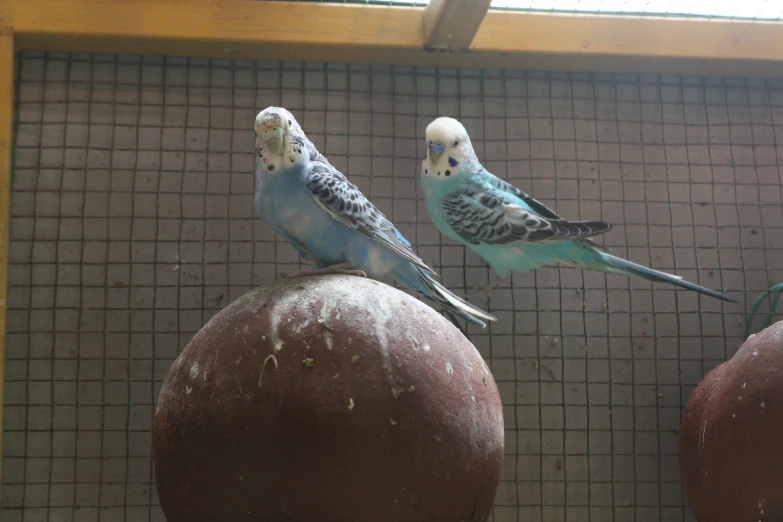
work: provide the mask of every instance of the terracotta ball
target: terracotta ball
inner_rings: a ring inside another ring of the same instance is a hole
[[[503,408],[493,377],[478,351],[449,321],[424,303],[387,285],[361,277],[331,275],[288,278],[253,290],[227,306],[203,327],[171,366],[160,392],[154,426],[154,457],[160,503],[168,522],[313,522],[486,521],[490,515],[501,471],[504,442]]]
[[[783,322],[779,322],[746,340],[732,359],[720,365],[706,376],[692,394],[684,414],[679,441],[680,465],[685,490],[697,519],[701,522],[736,522],[740,521],[783,522]]]

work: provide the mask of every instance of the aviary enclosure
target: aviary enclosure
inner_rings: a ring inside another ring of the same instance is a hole
[[[757,12],[676,16],[632,6],[611,13],[545,12],[491,6],[489,1],[326,3],[250,1],[1,0],[0,7],[0,346],[5,348],[2,453],[2,521],[164,521],[155,486],[152,446],[153,416],[163,378],[180,351],[213,315],[250,289],[306,268],[293,248],[259,220],[253,206],[255,159],[253,121],[260,110],[273,105],[290,109],[318,149],[388,216],[451,290],[499,318],[485,329],[470,326],[466,331],[492,371],[504,405],[506,455],[491,521],[695,521],[681,484],[677,442],[684,405],[703,375],[732,356],[745,338],[746,313],[759,294],[783,279],[783,80],[783,12],[775,2],[760,2]],[[554,265],[513,276],[487,291],[479,290],[496,277],[481,258],[437,231],[425,209],[419,179],[427,123],[446,114],[463,122],[485,167],[572,220],[606,220],[615,228],[595,239],[614,254],[723,292],[740,302],[726,303],[663,284]]]

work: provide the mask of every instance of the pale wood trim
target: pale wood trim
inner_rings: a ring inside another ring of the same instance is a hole
[[[6,319],[8,292],[8,261],[10,213],[10,201],[12,158],[14,94],[14,66],[15,62],[14,39],[9,27],[0,25],[0,427],[3,419],[5,363]],[[0,448],[2,448],[2,429],[0,429]],[[0,459],[0,471],[2,466],[2,459]]]
[[[0,20],[12,24],[18,49],[166,55],[387,64],[610,72],[773,77],[783,77],[783,23],[768,22],[488,11],[468,52],[434,52],[425,45],[425,8],[236,0],[0,0]]]
[[[468,50],[480,26],[490,7],[491,0],[431,0],[425,10],[424,22],[425,28],[425,44],[430,48],[453,51],[463,51]]]

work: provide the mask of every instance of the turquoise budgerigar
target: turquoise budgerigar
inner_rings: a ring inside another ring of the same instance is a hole
[[[258,114],[255,121],[256,143],[255,206],[263,221],[292,245],[302,258],[317,268],[297,275],[338,273],[366,276],[376,279],[391,277],[412,288],[441,305],[454,323],[456,316],[478,326],[485,327],[485,321],[496,321],[494,317],[455,295],[434,279],[435,272],[417,256],[410,244],[387,218],[341,173],[322,155],[308,139],[291,113],[283,108],[269,107]]]
[[[604,251],[589,238],[610,231],[611,224],[598,221],[573,222],[565,220],[543,204],[487,171],[476,156],[467,131],[458,120],[442,116],[430,123],[426,129],[427,155],[422,164],[421,181],[428,212],[438,231],[476,251],[503,279],[513,271],[525,272],[555,262],[568,266],[638,277],[653,281],[669,283],[729,302],[738,302],[733,298],[689,282],[677,276],[661,272],[611,255]]]

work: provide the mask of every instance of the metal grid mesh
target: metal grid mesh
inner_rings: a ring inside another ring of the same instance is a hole
[[[729,18],[771,21],[783,21],[783,5],[777,0],[749,0],[742,2],[725,2],[709,0],[545,0],[492,0],[491,9],[518,11],[551,12],[582,14],[602,14],[656,16]],[[429,0],[287,0],[301,2],[357,4],[422,7],[429,4]]]
[[[259,110],[274,103],[292,110],[317,146],[391,217],[453,291],[467,291],[494,278],[481,260],[436,232],[425,211],[416,182],[426,124],[437,115],[454,115],[465,123],[487,167],[573,219],[604,219],[617,226],[602,239],[620,255],[728,292],[746,302],[733,306],[647,282],[563,268],[547,268],[515,277],[482,301],[500,320],[486,331],[471,328],[471,339],[491,366],[505,405],[506,455],[493,521],[693,521],[679,482],[676,441],[682,407],[703,374],[733,354],[741,340],[745,306],[772,283],[783,281],[783,182],[778,165],[783,149],[783,83],[759,80],[365,66],[25,53],[19,58],[16,154],[13,178],[3,462],[3,521],[163,521],[155,492],[151,454],[153,406],[169,364],[208,318],[247,290],[301,267],[294,251],[253,216],[253,119]]]
[[[751,0],[740,2],[705,0],[542,0],[493,0],[491,5],[493,9],[540,11],[549,11],[580,14],[610,14],[656,16],[733,18],[772,21],[783,21],[783,5],[777,0]]]
[[[430,0],[273,0],[276,1],[288,1],[312,3],[330,3],[351,4],[374,5],[399,6],[405,6],[422,7],[428,5]]]

